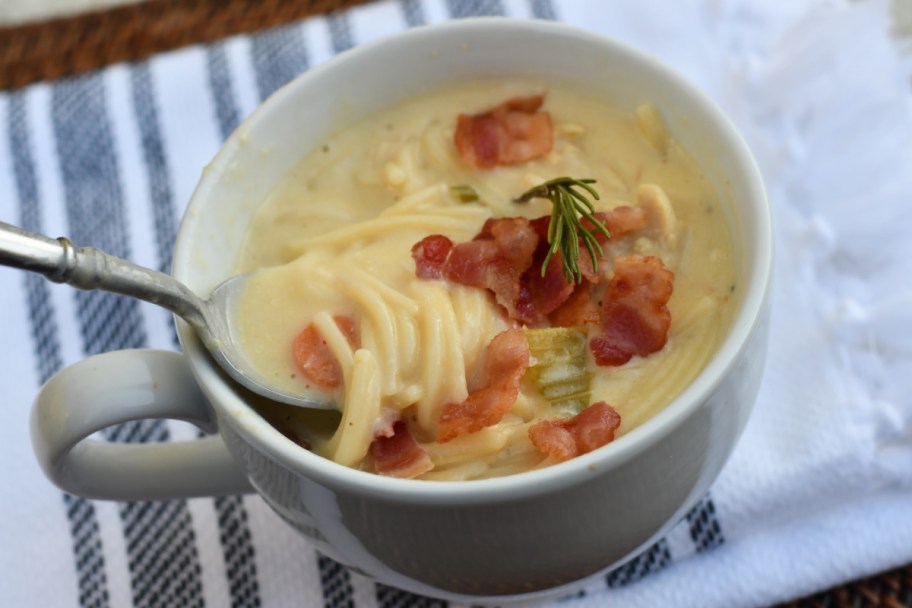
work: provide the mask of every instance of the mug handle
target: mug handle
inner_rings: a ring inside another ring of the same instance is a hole
[[[54,484],[67,492],[88,498],[122,500],[156,500],[249,493],[254,490],[219,435],[188,441],[136,444],[118,443],[88,438],[94,433],[112,425],[138,420],[170,418],[188,421],[207,433],[218,430],[215,414],[194,379],[183,355],[175,352],[144,349],[117,351],[90,357],[58,372],[40,390],[31,411],[31,433],[34,450],[42,470]]]

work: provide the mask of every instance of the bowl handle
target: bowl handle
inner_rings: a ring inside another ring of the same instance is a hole
[[[31,433],[33,445],[40,466],[51,481],[66,492],[89,498],[124,500],[168,499],[246,493],[254,491],[219,435],[186,441],[136,444],[118,443],[88,438],[94,433],[110,426],[130,421],[169,418],[187,421],[208,432],[217,430],[215,414],[195,381],[182,353],[144,349],[118,351],[90,357],[60,371],[46,383],[37,396],[31,412]]]

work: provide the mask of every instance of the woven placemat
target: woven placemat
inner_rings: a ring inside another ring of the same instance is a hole
[[[210,42],[233,35],[265,29],[314,15],[340,10],[370,0],[148,0],[143,2],[70,17],[0,29],[0,89],[18,88],[32,83],[83,73],[115,63],[142,59],[155,54],[189,45]],[[779,608],[827,608],[912,607],[912,564],[878,575],[856,581],[784,604]]]
[[[912,607],[912,564],[878,575],[856,581],[798,600],[784,604],[779,608],[872,608],[876,607],[893,608],[905,608]]]
[[[317,14],[330,12],[361,3],[366,0],[149,0],[140,3],[43,22],[13,27],[0,28],[0,89],[17,88],[34,82],[87,72],[112,63],[141,59],[162,52],[193,44],[209,42],[232,35],[260,30]]]

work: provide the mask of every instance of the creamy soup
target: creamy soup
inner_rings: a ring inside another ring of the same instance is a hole
[[[343,465],[394,476],[452,480],[500,476],[546,466],[597,448],[648,420],[694,379],[715,352],[731,320],[730,294],[736,289],[730,234],[716,193],[696,163],[666,131],[659,111],[648,103],[629,112],[557,86],[521,81],[472,84],[422,97],[339,132],[309,153],[261,205],[239,260],[239,272],[257,269],[239,304],[244,346],[257,366],[289,392],[312,392],[337,403],[338,412],[309,411],[270,403],[257,405],[260,412],[291,439]],[[525,191],[562,176],[594,179],[596,217],[612,234],[608,240],[584,223],[603,248],[594,268],[587,248],[579,247],[580,276],[565,276],[561,264],[565,250],[543,263],[554,202],[543,195],[516,202]]]

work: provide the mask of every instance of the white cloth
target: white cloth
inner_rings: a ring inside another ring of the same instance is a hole
[[[912,561],[912,239],[912,120],[908,57],[890,34],[890,6],[885,0],[770,3],[759,0],[681,0],[673,6],[654,0],[629,3],[574,0],[409,0],[379,2],[207,47],[186,48],[133,66],[117,65],[88,77],[0,93],[0,219],[47,233],[82,238],[151,267],[166,267],[176,221],[204,166],[228,132],[282,81],[347,47],[415,24],[499,9],[512,16],[555,18],[618,38],[647,50],[694,81],[722,106],[745,136],[765,174],[776,221],[777,245],[770,352],[763,388],[744,437],[707,498],[659,544],[621,571],[586,582],[584,593],[561,601],[560,606],[761,606],[798,597]],[[67,499],[40,474],[28,440],[28,409],[34,394],[46,375],[93,352],[133,346],[174,347],[169,315],[150,306],[110,303],[3,268],[0,272],[0,335],[5,422],[0,429],[0,538],[0,606],[411,606],[420,601],[335,567],[289,530],[257,497],[132,505]],[[185,439],[195,435],[186,425],[169,424],[140,427],[146,439]]]

